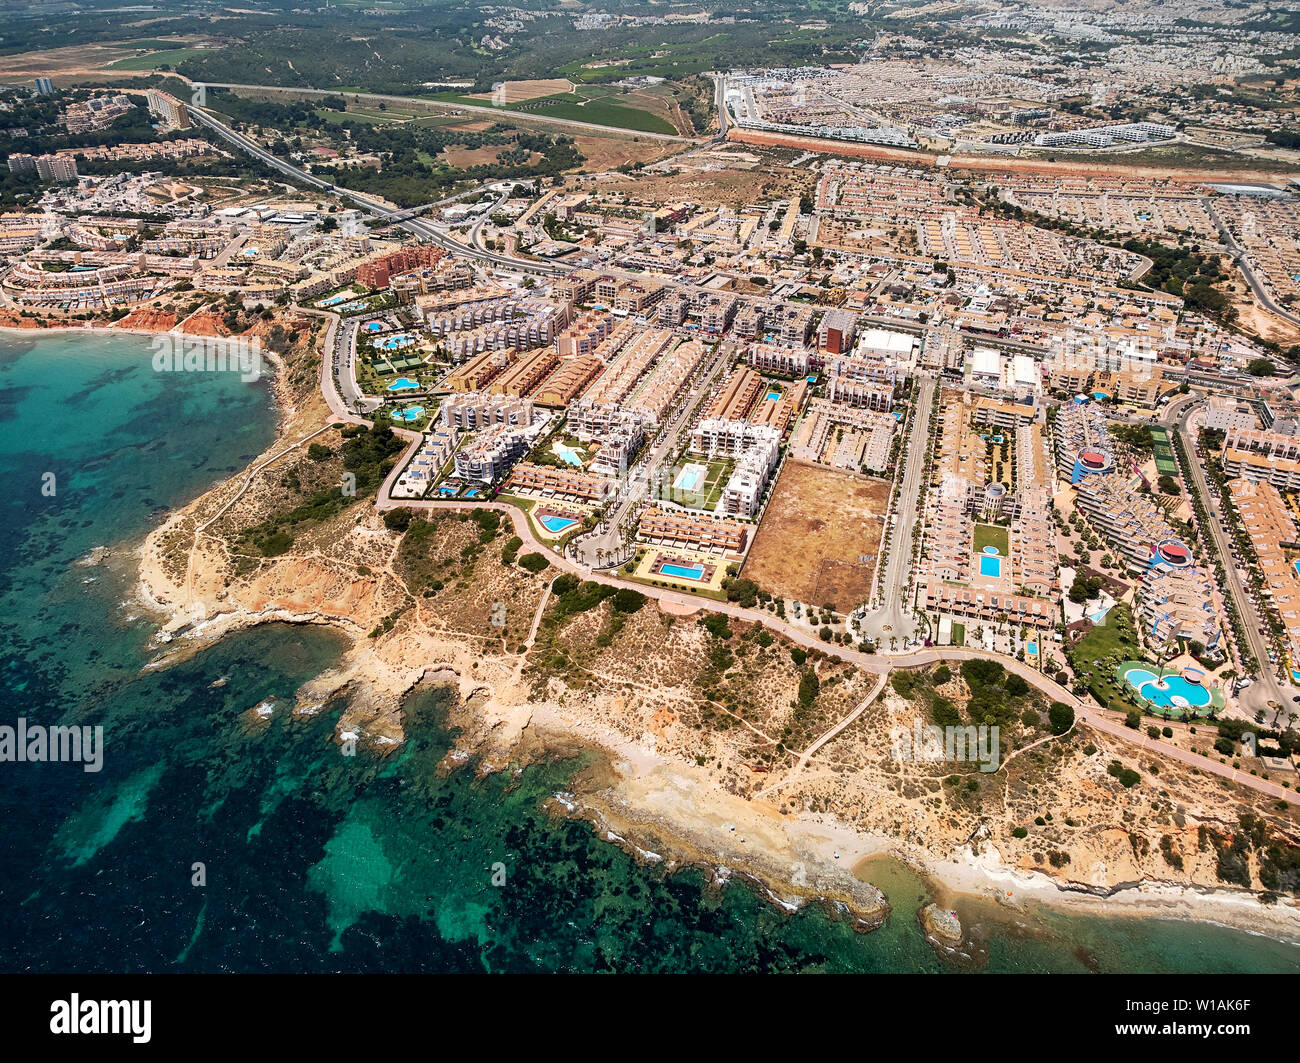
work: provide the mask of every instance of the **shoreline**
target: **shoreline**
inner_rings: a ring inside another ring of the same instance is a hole
[[[471,765],[481,775],[507,770],[513,760],[571,755],[576,748],[593,753],[601,769],[578,771],[569,792],[552,795],[555,813],[584,820],[599,838],[619,846],[643,864],[661,864],[671,870],[696,866],[718,887],[737,876],[746,879],[771,904],[791,914],[808,904],[842,905],[865,931],[880,923],[877,906],[851,883],[862,864],[884,857],[898,861],[922,877],[938,899],[965,898],[993,902],[1008,913],[1044,907],[1067,916],[1191,920],[1300,945],[1300,907],[1294,897],[1281,896],[1272,906],[1260,903],[1257,892],[1147,880],[1107,887],[1091,886],[1004,864],[996,848],[978,856],[967,847],[948,853],[931,852],[887,835],[864,833],[825,813],[778,814],[771,806],[707,787],[693,765],[670,757],[594,721],[576,719],[551,702],[512,704],[495,699],[489,676],[468,673],[462,661],[433,659],[395,676],[389,668],[368,667],[359,629],[332,617],[275,611],[255,615],[240,611],[210,618],[159,649],[150,668],[164,668],[205,650],[228,635],[268,623],[325,625],[350,643],[330,686],[369,686],[400,703],[423,684],[454,687],[458,701],[453,711],[465,720],[461,737],[441,759],[450,771]],[[159,631],[182,617],[179,606],[157,600],[143,574],[145,545],[140,544],[136,600],[160,621]],[[856,882],[875,888],[868,878]]]
[[[533,747],[547,752],[576,744],[593,749],[609,766],[604,785],[582,793],[582,807],[567,808],[566,814],[583,818],[602,839],[620,845],[639,859],[670,853],[675,866],[699,866],[718,885],[738,875],[752,882],[771,904],[790,912],[810,902],[844,906],[867,929],[880,918],[879,892],[853,874],[863,861],[884,856],[898,860],[932,882],[937,892],[995,901],[1008,911],[1039,903],[1064,914],[1189,919],[1228,927],[1300,944],[1300,912],[1293,897],[1263,906],[1255,893],[1146,880],[1106,890],[1004,865],[996,854],[927,851],[896,837],[863,833],[826,813],[783,814],[769,804],[728,793],[709,781],[688,762],[659,753],[652,747],[552,702],[532,703],[509,658],[482,657],[478,646],[431,631],[411,633],[390,661],[364,640],[358,622],[323,611],[227,609],[195,616],[203,595],[168,576],[154,547],[167,528],[194,518],[197,507],[247,478],[247,469],[228,477],[169,513],[139,541],[113,546],[130,551],[135,565],[134,598],[157,625],[148,669],[161,669],[197,654],[231,633],[271,622],[327,626],[347,638],[348,647],[336,674],[320,683],[363,688],[348,726],[370,725],[378,753],[391,752],[402,739],[400,702],[423,682],[444,682],[456,686],[462,712],[474,717],[449,755],[452,768],[475,760],[481,772],[497,771]],[[277,413],[276,435],[263,457],[285,447],[288,422],[304,412],[281,387],[283,365],[277,357],[271,386]],[[153,336],[149,330],[94,327],[3,331],[29,335],[42,332]]]

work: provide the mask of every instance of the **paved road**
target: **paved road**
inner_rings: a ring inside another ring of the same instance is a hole
[[[699,380],[686,400],[678,405],[676,417],[663,432],[651,452],[636,465],[619,499],[606,521],[606,530],[600,534],[584,539],[578,546],[582,559],[590,566],[600,561],[595,552],[599,549],[609,556],[626,547],[618,530],[652,488],[650,481],[665,459],[675,451],[682,432],[691,424],[690,412],[698,400],[708,392],[720,371],[733,362],[734,340],[729,337],[718,345],[711,360],[700,374]]]
[[[892,543],[887,553],[879,607],[864,618],[862,628],[879,641],[894,636],[905,639],[915,632],[917,623],[907,598],[906,585],[911,572],[913,545],[921,515],[922,493],[926,478],[925,463],[935,382],[930,375],[917,374],[918,385],[907,449],[903,457],[904,469],[891,517],[895,522]],[[880,547],[884,549],[884,537]]]
[[[1260,632],[1261,627],[1267,629],[1267,621],[1252,602],[1233,558],[1233,546],[1224,525],[1233,515],[1222,513],[1218,491],[1209,481],[1201,462],[1195,459],[1196,440],[1188,425],[1198,408],[1199,399],[1172,404],[1167,416],[1171,426],[1183,440],[1193,486],[1206,506],[1210,534],[1225,571],[1226,591],[1232,595],[1243,624],[1250,650],[1257,660],[1257,681],[1239,696],[1239,702],[1251,709],[1268,709],[1267,702],[1271,701],[1289,710],[1297,691],[1280,683],[1269,657],[1269,641]]]
[[[1267,309],[1276,315],[1300,327],[1300,317],[1276,303],[1272,296],[1250,266],[1245,250],[1240,246],[1226,223],[1219,214],[1211,199],[1205,198],[1204,203],[1211,218],[1218,229],[1223,242],[1241,270],[1259,302]]]
[[[416,437],[381,489],[376,505],[379,511],[405,507],[418,511],[490,509],[507,514],[528,550],[544,553],[554,568],[608,586],[633,589],[653,599],[676,606],[719,613],[742,620],[759,623],[800,646],[830,655],[866,671],[883,675],[893,668],[920,668],[940,663],[979,659],[995,660],[1053,699],[1073,706],[1078,719],[1130,745],[1173,757],[1180,762],[1271,796],[1294,800],[1294,792],[1211,759],[1177,749],[1167,743],[1150,739],[1143,731],[1130,729],[1114,715],[1084,704],[1075,694],[1023,662],[994,653],[966,648],[932,647],[895,655],[868,654],[822,639],[794,626],[772,614],[731,603],[658,588],[596,572],[555,554],[535,537],[524,513],[514,506],[497,502],[482,503],[392,500],[387,491],[421,436],[398,430],[402,435]]]
[[[471,189],[439,201],[415,208],[397,209],[382,204],[361,193],[338,187],[317,175],[312,174],[269,152],[244,135],[235,131],[201,108],[192,106],[189,113],[195,120],[213,130],[218,136],[280,172],[319,190],[330,193],[388,224],[395,224],[413,234],[459,255],[506,268],[538,275],[560,275],[570,271],[569,266],[525,259],[479,249],[456,241],[448,233],[429,222],[412,216],[412,212],[452,203],[482,189]]]

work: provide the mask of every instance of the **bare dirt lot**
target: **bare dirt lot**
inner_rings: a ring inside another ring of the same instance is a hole
[[[832,603],[838,611],[847,611],[867,598],[883,528],[883,518],[888,503],[889,483],[791,461],[786,463],[742,574],[767,591],[817,605]]]
[[[554,78],[503,82],[504,99],[500,101],[509,104],[570,92],[575,88],[573,84],[568,78]],[[497,97],[492,93],[471,94],[472,98],[492,101]]]
[[[444,149],[442,153],[442,159],[451,166],[463,168],[478,165],[485,165],[492,164],[503,149],[497,146],[489,146],[474,148],[470,148],[463,145],[454,145]]]

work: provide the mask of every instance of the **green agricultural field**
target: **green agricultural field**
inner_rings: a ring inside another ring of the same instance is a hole
[[[585,91],[583,95],[567,93],[515,103],[497,109],[524,115],[534,115],[582,122],[639,132],[674,134],[678,131],[664,118],[644,110],[612,102],[602,97],[590,98]],[[444,102],[479,107],[493,106],[487,101],[456,93],[438,93],[427,98]]]
[[[165,65],[175,69],[178,63],[207,54],[211,50],[199,48],[178,48],[155,52],[142,56],[129,57],[110,64],[110,69],[137,71],[151,71]]]
[[[662,117],[641,109],[628,107],[602,99],[593,99],[583,102],[583,98],[571,93],[528,101],[514,106],[513,110],[642,132],[673,134],[677,132],[674,126]]]

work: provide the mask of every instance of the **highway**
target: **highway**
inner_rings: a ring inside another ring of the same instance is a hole
[[[283,86],[273,86],[230,83],[203,82],[204,87],[265,93],[282,93],[298,95],[332,96],[361,101],[379,101],[386,104],[395,103],[407,106],[417,105],[436,111],[455,110],[500,120],[507,114],[513,120],[546,124],[576,129],[582,131],[689,144],[703,143],[700,139],[681,135],[641,131],[573,119],[561,118],[486,104],[479,106],[457,102],[430,100],[419,97]]]
[[[472,189],[417,208],[394,209],[377,202],[362,194],[338,187],[325,179],[307,172],[268,151],[247,137],[233,130],[200,107],[191,107],[189,112],[195,120],[213,130],[218,136],[283,174],[353,203],[360,209],[386,223],[394,224],[417,236],[456,254],[509,269],[537,275],[562,275],[570,270],[563,265],[516,258],[470,246],[455,240],[446,232],[431,223],[412,216],[413,212],[451,204],[483,189]]]

